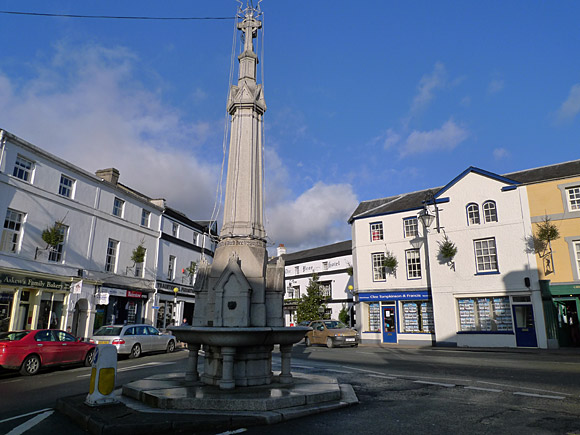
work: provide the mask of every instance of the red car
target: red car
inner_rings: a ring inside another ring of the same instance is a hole
[[[82,363],[86,366],[91,366],[95,353],[95,345],[90,343],[80,341],[72,335],[64,331],[44,329],[43,330],[0,332],[0,367],[19,370],[22,375],[35,375],[41,367],[52,365],[60,365],[72,363]]]

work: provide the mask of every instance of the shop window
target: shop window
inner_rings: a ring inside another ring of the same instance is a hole
[[[373,280],[374,281],[384,281],[386,278],[386,273],[385,268],[383,265],[385,258],[385,253],[373,253],[372,256]]]
[[[376,223],[371,223],[370,225],[371,237],[371,241],[378,241],[383,240],[383,224],[380,222]]]
[[[6,252],[17,253],[19,249],[21,236],[22,225],[24,221],[25,214],[14,210],[8,209],[6,215],[2,234],[0,242],[0,251]]]
[[[48,260],[52,262],[59,262],[59,263],[63,261],[63,254],[64,246],[68,232],[69,227],[60,223],[57,223],[58,230],[62,237],[62,242],[56,246],[50,247],[49,252]]]
[[[16,159],[15,165],[13,171],[13,176],[27,182],[32,183],[32,177],[34,169],[34,163],[31,161],[19,155],[18,155]]]
[[[14,293],[10,292],[0,292],[0,332],[5,332],[9,331],[12,308],[13,301],[14,297]]]
[[[60,293],[42,292],[39,314],[39,318],[37,326],[38,329],[60,329],[61,321],[63,310],[64,294]]]
[[[459,316],[459,332],[490,332],[494,331],[503,332],[513,332],[512,319],[509,297],[475,297],[473,298],[463,298],[457,300]]]
[[[482,207],[484,216],[484,221],[485,223],[496,222],[498,221],[496,203],[492,200],[484,202]]]
[[[497,272],[498,270],[497,252],[495,240],[494,238],[489,238],[487,239],[475,240],[474,243],[476,262],[476,267],[477,273],[484,273]]]
[[[408,218],[403,220],[404,226],[404,234],[405,238],[413,237],[417,237],[418,235],[418,219],[415,217],[411,217],[413,218]]]
[[[420,253],[419,249],[413,249],[405,251],[406,255],[407,275],[407,279],[421,279],[421,268]]]
[[[580,276],[580,241],[575,241],[573,242],[576,261],[576,265],[578,276]]]
[[[380,332],[381,328],[381,320],[380,305],[377,301],[377,303],[368,303],[368,310],[369,314],[367,332]]]
[[[432,303],[429,301],[410,301],[402,303],[402,328],[404,333],[434,333],[434,324]]]

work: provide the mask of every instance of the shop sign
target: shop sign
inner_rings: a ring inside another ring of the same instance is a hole
[[[126,297],[131,298],[141,298],[142,296],[142,292],[130,290],[127,290],[126,295]]]
[[[81,294],[82,290],[82,285],[83,281],[82,280],[72,285],[72,293],[75,294]]]
[[[68,284],[60,281],[47,280],[38,278],[34,278],[23,276],[18,276],[7,274],[0,274],[0,284],[10,285],[39,288],[43,289],[60,290],[64,289]]]
[[[108,305],[109,303],[109,294],[107,293],[97,293],[95,296],[95,304],[98,305]]]
[[[178,288],[178,292],[183,293],[193,293],[193,289],[191,287],[187,287],[172,283],[166,283],[157,281],[156,284],[157,289],[166,290],[172,291],[173,293],[175,288]]]
[[[101,290],[102,293],[106,293],[111,296],[126,297],[127,295],[127,290],[106,287],[102,287]]]
[[[365,293],[359,292],[358,297],[360,301],[376,301],[399,300],[424,299],[429,299],[429,295],[428,291],[420,291],[418,292],[393,292],[371,293]]]

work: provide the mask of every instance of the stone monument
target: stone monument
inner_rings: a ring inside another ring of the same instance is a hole
[[[290,365],[290,352],[293,344],[302,339],[309,328],[285,328],[283,315],[284,265],[282,258],[273,264],[268,264],[266,237],[263,221],[263,145],[262,124],[266,106],[262,86],[258,84],[256,75],[258,62],[253,41],[261,27],[259,6],[254,8],[249,0],[246,8],[240,11],[240,21],[237,26],[242,32],[243,50],[238,57],[239,65],[238,83],[230,88],[227,106],[231,119],[230,140],[223,225],[212,265],[200,261],[195,287],[196,302],[192,325],[169,328],[178,339],[187,343],[190,350],[189,380],[197,380],[197,355],[200,345],[204,346],[205,358],[201,382],[210,385],[219,385],[222,389],[269,384],[272,380],[271,355],[274,344],[279,344],[283,361],[280,382],[291,382]]]

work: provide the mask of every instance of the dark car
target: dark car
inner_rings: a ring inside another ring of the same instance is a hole
[[[0,333],[0,368],[19,370],[22,375],[34,375],[44,366],[82,363],[86,366],[91,366],[95,352],[95,344],[83,342],[67,332],[59,330],[42,329],[38,330],[13,331]]]
[[[306,334],[305,341],[306,346],[310,346],[312,344],[326,344],[326,346],[330,348],[340,346],[358,346],[360,340],[360,336],[356,330],[350,328],[343,323],[337,320],[316,320],[318,321],[313,321],[308,325],[313,329]]]

